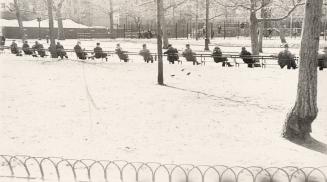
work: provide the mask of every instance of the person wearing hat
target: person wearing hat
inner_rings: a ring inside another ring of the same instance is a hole
[[[116,47],[115,51],[118,56],[120,59],[121,60],[125,61],[123,62],[128,62],[129,60],[127,53],[126,55],[127,52],[122,50],[122,47],[121,49],[119,42],[116,46]]]
[[[76,55],[79,59],[84,60],[86,59],[87,53],[86,54],[85,49],[82,49],[81,44],[81,43],[82,42],[78,41],[74,48],[74,50],[76,54]]]
[[[148,50],[146,44],[143,44],[142,47],[143,47],[141,51],[138,53],[142,56],[143,56],[145,62],[148,63],[150,62],[153,63],[153,57],[150,52],[149,49]]]
[[[240,52],[240,57],[242,58],[244,63],[248,64],[249,69],[250,68],[253,68],[254,66],[255,61],[251,56],[252,54],[251,53],[247,51],[245,47],[242,47],[241,54]]]
[[[219,47],[217,46],[216,46],[213,51],[212,56],[213,58],[215,63],[217,63],[222,62],[222,66],[225,67],[227,63],[228,68],[229,67],[231,67],[234,65],[231,65],[228,61],[227,57],[225,57],[223,56],[221,51]]]
[[[193,65],[198,65],[200,64],[197,60],[195,55],[197,54],[191,50],[193,49],[190,48],[190,44],[186,44],[186,48],[183,52],[182,54],[183,56],[188,61],[193,62]]]
[[[63,46],[63,45],[60,44],[60,42],[57,42],[56,48],[56,52],[57,56],[61,58],[62,59],[64,58],[62,57],[68,58],[67,54]]]
[[[325,68],[327,68],[327,47],[324,47],[322,53],[323,51],[323,54],[319,54],[318,57],[318,65],[320,71],[321,69],[321,71]]]
[[[288,44],[285,44],[284,46],[284,50],[279,53],[278,56],[278,63],[280,66],[282,70],[286,65],[287,67],[287,69],[292,69],[290,68],[296,69],[297,67],[296,63],[295,62],[295,57],[288,49]]]
[[[179,60],[178,52],[176,48],[173,48],[171,44],[168,45],[168,50],[163,53],[166,54],[167,54],[167,60],[168,60],[170,64],[174,64],[174,62]]]
[[[11,53],[13,54],[17,54],[15,55],[19,54],[19,50],[17,44],[15,40],[13,40],[11,46],[10,44]]]
[[[34,53],[30,47],[28,43],[28,41],[24,41],[22,48],[23,52],[27,55],[33,55],[34,57]]]
[[[103,52],[102,48],[100,47],[100,43],[96,43],[96,47],[94,49],[94,57],[98,59],[101,58],[105,58],[107,62],[107,59],[108,61],[107,54]]]

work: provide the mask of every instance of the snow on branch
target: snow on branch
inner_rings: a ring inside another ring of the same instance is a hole
[[[297,2],[299,3],[294,4],[292,8],[289,10],[287,14],[281,17],[277,18],[265,18],[265,21],[278,21],[283,20],[290,16],[294,10],[300,6],[304,5],[305,3],[300,1],[300,0]],[[261,21],[263,21],[263,18],[258,18],[259,23]]]

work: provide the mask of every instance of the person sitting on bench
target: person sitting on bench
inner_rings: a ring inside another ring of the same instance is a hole
[[[10,46],[11,53],[16,55],[19,56],[20,56],[20,52],[18,48],[17,44],[15,40],[13,40],[11,45]]]
[[[28,43],[28,41],[25,41],[22,47],[23,52],[27,55],[32,55],[34,58],[36,56],[34,52],[34,50],[33,52]]]
[[[186,44],[186,48],[182,54],[184,58],[185,56],[186,61],[194,62],[193,63],[193,65],[197,65],[201,64],[197,61],[196,55],[195,57],[196,54],[195,51],[194,53],[190,47],[190,44]]]
[[[128,62],[129,59],[127,53],[126,55],[127,52],[122,50],[122,47],[121,49],[120,44],[117,44],[117,46],[115,50],[115,51],[119,58],[125,62]]]
[[[168,60],[170,64],[174,64],[174,62],[179,60],[178,52],[176,48],[173,48],[171,44],[168,45],[168,50],[163,53],[166,54],[167,54],[167,60]]]
[[[325,54],[319,54],[318,57],[318,65],[320,71],[321,69],[321,71],[325,68],[327,68],[327,47],[324,47],[323,52]]]
[[[278,63],[280,66],[282,70],[286,65],[287,67],[287,69],[292,69],[290,68],[296,69],[297,67],[295,60],[295,56],[288,50],[288,44],[285,44],[284,46],[284,50],[279,53],[278,56]]]
[[[102,48],[100,47],[100,43],[96,43],[96,47],[94,49],[94,57],[98,59],[101,58],[105,58],[107,62],[107,59],[108,61],[107,54],[103,52]]]
[[[249,68],[253,68],[254,67],[254,63],[256,62],[251,56],[252,54],[248,51],[247,51],[245,47],[242,47],[242,52],[241,50],[240,56],[243,60],[244,63],[248,64],[248,65]]]
[[[143,44],[143,49],[138,53],[142,56],[143,56],[145,62],[147,63],[151,62],[152,64],[154,60],[153,61],[153,57],[150,53],[149,48],[148,50],[146,44]]]
[[[45,50],[42,44],[41,44],[37,41],[35,41],[35,45],[32,46],[33,51],[37,51],[39,56],[43,58],[44,57],[46,56]]]
[[[60,44],[60,42],[57,42],[56,47],[56,52],[57,56],[61,58],[62,59],[64,58],[62,57],[68,58],[67,54],[63,46],[63,45]]]
[[[86,59],[87,53],[86,54],[85,49],[82,49],[81,47],[81,43],[82,42],[78,41],[74,48],[74,50],[76,54],[76,55],[79,59],[84,60]]]
[[[227,63],[228,68],[229,67],[231,67],[234,65],[231,65],[228,61],[227,57],[223,57],[222,53],[219,47],[217,46],[216,46],[213,51],[212,56],[214,60],[215,64],[216,63],[222,62],[222,66],[225,67]]]

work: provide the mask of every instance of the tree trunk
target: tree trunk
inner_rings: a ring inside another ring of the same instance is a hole
[[[52,10],[53,6],[53,0],[47,0],[48,8],[49,25],[49,31],[50,45],[50,49],[49,47],[51,55],[52,58],[56,58],[57,57],[56,52],[55,46],[54,29],[53,12]]]
[[[277,25],[279,29],[280,30],[278,30],[281,42],[283,44],[287,43],[285,35],[285,28],[283,27],[282,22],[278,22]]]
[[[113,7],[112,0],[109,0],[110,10],[109,14],[110,26],[110,34],[111,36],[109,37],[114,38],[113,36],[114,28],[113,13]]]
[[[197,41],[199,37],[198,36],[198,14],[199,6],[199,2],[198,1],[200,0],[196,0],[196,18],[195,22],[196,20],[195,25],[195,32],[196,36],[195,34],[196,39]]]
[[[205,32],[206,30],[205,35],[205,46],[204,50],[209,50],[209,37],[208,33],[209,27],[209,0],[206,0],[206,27]]]
[[[26,40],[26,37],[25,36],[23,24],[20,12],[19,3],[18,5],[18,0],[14,0],[14,4],[16,13],[16,15],[18,22],[20,33],[20,37],[22,40],[22,41]]]
[[[168,48],[169,41],[168,40],[167,28],[165,19],[164,15],[165,16],[164,14],[163,5],[162,5],[161,9],[162,7],[161,23],[163,26],[162,25],[163,39],[163,48],[166,48],[164,49]],[[163,3],[162,1],[161,3]]]
[[[157,0],[157,44],[158,62],[158,78],[157,78],[159,86],[160,85],[164,85],[163,74],[163,64],[162,47],[162,29],[161,22],[164,18],[163,17],[163,4],[162,0]]]
[[[256,13],[254,12],[250,12],[250,29],[251,43],[251,47],[253,55],[257,55],[259,54],[258,37],[258,21],[256,15]]]
[[[58,24],[58,39],[61,40],[65,40],[64,31],[62,16],[61,9],[62,9],[62,5],[58,5],[58,7],[56,13]]]
[[[259,48],[258,48],[260,53],[264,52],[263,51],[263,45],[264,29],[266,21],[266,17],[267,19],[266,15],[267,15],[265,11],[266,11],[265,8],[261,8],[260,12],[261,14],[262,21],[260,21],[259,28],[259,37],[258,44]],[[262,3],[266,3],[265,0],[262,0]]]
[[[305,15],[302,28],[302,36],[300,54],[300,66],[298,80],[297,96],[296,101],[294,106],[288,115],[285,124],[283,134],[284,137],[290,140],[300,141],[304,141],[310,137],[310,133],[312,132],[311,125],[318,113],[317,102],[317,54],[319,47],[319,39],[320,29],[322,10],[322,4],[323,0],[307,0],[305,7]]]

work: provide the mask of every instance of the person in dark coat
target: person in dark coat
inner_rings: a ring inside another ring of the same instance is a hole
[[[168,45],[168,50],[163,53],[166,54],[167,54],[167,60],[170,62],[168,63],[174,64],[174,62],[179,60],[178,52],[176,48],[173,48],[171,44]]]
[[[11,53],[13,54],[17,54],[15,55],[19,54],[19,50],[17,44],[15,40],[13,40],[11,46],[10,44]]]
[[[57,56],[61,58],[62,59],[64,58],[62,57],[68,58],[67,54],[63,46],[63,45],[60,44],[60,42],[57,42],[56,47],[56,52]]]
[[[127,52],[122,50],[122,47],[121,49],[120,44],[117,44],[115,51],[119,58],[125,62],[128,62],[129,60],[127,53],[126,55]]]
[[[182,54],[184,58],[188,61],[193,62],[193,65],[198,65],[200,64],[197,60],[195,55],[197,54],[191,50],[193,49],[191,49],[189,44],[186,44],[186,48],[183,52]]]
[[[321,71],[325,68],[327,68],[327,47],[324,47],[323,54],[319,54],[318,57],[318,65],[320,71],[321,69]]]
[[[5,44],[5,39],[6,41],[5,36],[0,36],[0,46],[4,46]]]
[[[233,67],[232,66],[228,61],[227,57],[225,57],[223,56],[220,48],[219,47],[215,47],[213,51],[212,56],[214,60],[215,64],[216,63],[222,62],[222,66],[225,67],[227,63],[228,68],[229,67]]]
[[[253,68],[255,61],[254,59],[249,56],[253,55],[251,53],[247,51],[245,47],[242,47],[242,52],[241,50],[240,56],[243,60],[244,63],[248,64],[249,69],[250,68]]]
[[[284,47],[285,49],[278,54],[278,63],[280,66],[282,70],[286,65],[287,67],[287,69],[292,69],[290,68],[296,69],[297,67],[295,60],[295,56],[288,50],[288,44],[285,44]]]
[[[147,50],[146,44],[143,44],[142,48],[143,46],[143,49],[138,53],[142,56],[143,56],[145,62],[147,63],[151,62],[152,64],[154,60],[153,61],[153,57],[150,52],[148,48]]]
[[[23,52],[27,55],[34,55],[35,54],[34,51],[33,52],[28,43],[28,41],[25,41],[22,47]]]
[[[45,57],[46,55],[45,50],[42,44],[41,44],[37,41],[35,41],[35,45],[32,46],[33,51],[37,51],[39,56],[41,57]]]
[[[101,58],[105,58],[106,60],[107,61],[108,60],[107,55],[107,54],[103,52],[102,48],[100,47],[100,43],[97,43],[95,48],[94,49],[94,57],[98,59]]]
[[[82,42],[78,41],[74,48],[74,50],[76,54],[76,56],[80,59],[85,60],[87,55],[87,52],[86,54],[85,49],[82,49],[81,44],[81,43]]]

